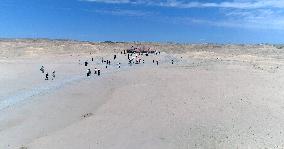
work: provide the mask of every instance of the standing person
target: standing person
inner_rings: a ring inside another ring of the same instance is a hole
[[[88,78],[91,74],[91,70],[89,69],[88,69],[87,76]]]
[[[129,59],[129,64],[133,63],[131,62],[133,61]]]
[[[44,67],[43,65],[40,69],[41,72],[44,73]]]
[[[92,61],[94,61],[94,58],[92,58]]]
[[[160,64],[158,63],[160,62],[156,61],[157,66]]]
[[[55,71],[52,72],[52,78],[53,76],[52,80],[56,79],[55,78]]]
[[[172,64],[174,64],[174,60],[172,60]]]
[[[104,59],[102,57],[102,63],[104,63]]]
[[[128,61],[130,59],[130,55],[128,53]]]
[[[145,63],[144,59],[143,61],[143,65]]]
[[[100,69],[98,69],[98,76],[100,76]]]
[[[95,68],[94,73],[95,74],[97,74],[97,68]]]
[[[114,55],[114,61],[116,59],[116,55]]]
[[[155,63],[155,60],[153,60],[153,63]]]
[[[87,60],[85,63],[85,66],[89,65],[88,64]]]
[[[49,74],[47,72],[46,75],[45,80],[46,80],[50,79],[48,78]]]

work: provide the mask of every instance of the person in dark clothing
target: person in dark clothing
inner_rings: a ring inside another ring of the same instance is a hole
[[[174,64],[174,60],[172,60],[172,64]]]
[[[103,57],[102,59],[102,63],[104,63]]]
[[[157,66],[160,64],[158,63],[160,62],[156,61]]]
[[[93,61],[94,61],[93,57],[92,60]]]
[[[114,61],[116,59],[116,55],[114,55]]]
[[[91,74],[91,70],[89,69],[88,69],[87,76],[88,78]]]
[[[46,80],[50,79],[48,78],[49,74],[47,73],[46,72],[46,76],[45,80]]]
[[[44,67],[43,65],[40,69],[41,72],[44,73]]]
[[[94,73],[95,74],[97,74],[97,68],[95,68]]]
[[[89,65],[88,64],[87,60],[85,63],[85,66]]]
[[[98,76],[100,76],[100,69],[98,69]]]
[[[153,63],[155,63],[155,60],[153,60]]]
[[[131,67],[132,65],[132,60],[133,59],[129,60],[129,63]]]

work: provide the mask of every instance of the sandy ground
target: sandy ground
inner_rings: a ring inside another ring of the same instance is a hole
[[[215,51],[209,48],[178,52],[166,51],[157,56],[150,56],[145,58],[145,64],[129,66],[124,55],[118,54],[118,59],[113,63],[122,62],[120,70],[114,63],[107,70],[100,62],[102,57],[111,59],[114,51],[104,52],[96,51],[90,55],[89,51],[49,52],[43,55],[39,54],[25,54],[17,56],[9,54],[3,48],[0,63],[0,149],[17,149],[21,148],[34,149],[76,149],[80,148],[93,149],[136,149],[152,148],[159,149],[218,148],[284,148],[284,63],[281,51],[260,47],[260,51],[244,49],[244,51],[232,49]],[[102,69],[102,76],[85,77],[87,67],[79,64],[79,60],[89,60],[91,69],[95,67]],[[43,64],[49,72],[56,70],[56,80],[45,81],[39,69]],[[152,63],[153,58],[160,61],[159,67]],[[3,42],[0,47],[7,47],[8,42]],[[94,62],[90,61],[91,56],[95,58]],[[171,62],[173,58],[175,62],[172,66]]]

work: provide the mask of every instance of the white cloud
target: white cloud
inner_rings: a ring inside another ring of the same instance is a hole
[[[199,9],[208,8],[215,8],[219,10],[219,20],[211,20],[207,18],[198,18],[194,19],[190,17],[177,17],[169,19],[173,22],[178,22],[186,24],[204,24],[213,26],[226,27],[254,28],[263,29],[277,29],[284,30],[284,0],[225,0],[227,1],[217,3],[213,2],[203,2],[193,1],[189,2],[185,0],[80,0],[91,2],[113,4],[126,4],[137,5],[152,6],[173,8],[182,9],[201,8]],[[117,11],[108,11],[103,13],[106,13],[116,15],[139,16],[147,12],[140,11],[134,12],[133,10],[129,11],[125,10],[121,10]],[[159,17],[165,17],[164,15]]]
[[[102,14],[106,14],[120,16],[129,16],[136,17],[149,16],[155,14],[151,12],[150,12],[135,10],[119,9],[106,9],[102,10],[98,9],[99,10],[84,10],[86,11],[98,13]]]
[[[208,8],[212,7],[219,8],[226,8],[247,9],[255,9],[271,7],[272,8],[284,8],[284,1],[282,0],[242,0],[226,1],[218,3],[214,3],[212,2],[208,3],[203,3],[196,1],[191,2],[187,2],[182,0],[168,0],[164,1],[158,0],[80,0],[82,1],[95,2],[99,3],[120,4],[135,4],[150,5],[164,7],[185,8]]]
[[[220,19],[212,20],[204,18],[179,17],[175,18],[175,22],[179,23],[188,24],[192,24],[205,25],[221,27],[239,28],[258,29],[265,29],[265,30],[269,29],[284,30],[284,16],[282,11],[275,11],[268,9],[257,9],[255,10],[228,10],[224,11],[224,18]]]

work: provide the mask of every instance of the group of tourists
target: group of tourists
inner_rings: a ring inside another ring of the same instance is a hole
[[[40,71],[44,74],[45,74],[45,80],[49,80],[49,73],[47,72],[45,73],[45,69],[43,65],[40,69]],[[54,80],[55,78],[55,71],[53,71],[51,76],[51,80]]]
[[[100,76],[101,72],[100,69],[95,68],[94,71],[94,75]],[[87,77],[90,77],[92,73],[91,70],[92,69],[88,69],[87,73]]]
[[[131,67],[133,63],[134,64],[138,64],[145,63],[144,56],[144,54],[147,58],[149,55],[150,54],[159,55],[160,53],[159,51],[151,52],[142,53],[144,52],[129,52],[128,50],[124,50],[120,52],[120,53],[126,57],[127,56],[128,63]],[[100,76],[101,74],[101,70],[97,68],[96,67],[93,71],[89,68],[87,68],[87,71],[86,76],[89,77],[92,75],[92,71],[95,76]],[[118,57],[115,53],[113,56],[114,65],[116,62],[117,68],[121,68],[121,64],[117,59]],[[103,58],[102,57],[101,62],[102,64],[106,64],[105,67],[107,70],[108,66],[111,66],[111,60],[106,60]],[[40,70],[44,75],[45,73],[45,80],[50,80],[48,72],[45,72],[45,69],[43,65],[40,69]],[[54,80],[55,78],[55,71],[53,71],[51,75],[51,80]],[[159,65],[159,61],[154,59],[152,60],[153,64]],[[85,67],[89,67],[89,63],[88,61],[84,61],[84,63],[83,63]],[[174,64],[174,60],[171,60],[171,64]],[[93,56],[91,59],[92,63],[94,60]],[[82,65],[80,62],[81,62],[79,59],[79,64]],[[90,54],[91,56],[91,53]]]

